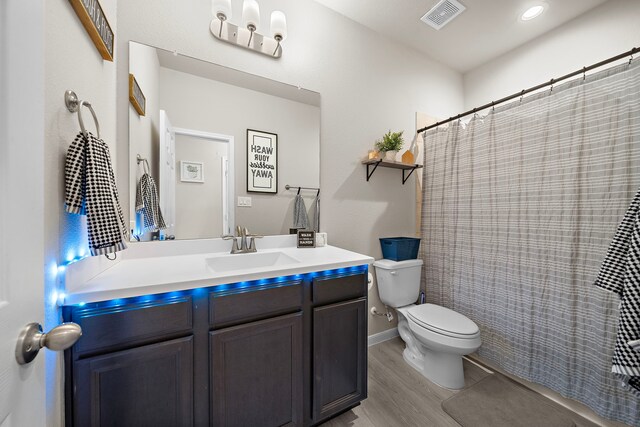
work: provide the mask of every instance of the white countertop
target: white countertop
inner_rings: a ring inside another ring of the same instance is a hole
[[[129,250],[122,252],[119,261],[115,262],[93,277],[83,280],[77,280],[88,274],[77,273],[83,269],[81,260],[69,274],[71,280],[66,280],[66,289],[63,305],[70,305],[132,297],[213,286],[217,285],[330,270],[373,263],[374,258],[332,246],[299,249],[292,245],[295,240],[288,236],[276,236],[272,239],[266,238],[262,250],[258,242],[258,253],[279,252],[294,259],[295,263],[250,268],[228,271],[215,271],[207,265],[207,260],[219,257],[249,257],[253,254],[240,254],[230,255],[228,250],[223,251],[193,253],[184,242],[171,246],[164,242],[140,249],[145,244],[138,244],[135,251],[130,252],[129,256],[124,255]],[[207,249],[221,249],[222,244],[211,239],[212,243]],[[224,246],[231,245],[226,241]]]

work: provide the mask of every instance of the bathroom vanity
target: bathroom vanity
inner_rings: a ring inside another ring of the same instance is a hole
[[[69,290],[63,309],[63,319],[82,326],[83,336],[65,355],[66,371],[66,417],[68,426],[108,425],[169,426],[211,425],[216,426],[304,426],[315,425],[358,404],[367,394],[367,271],[371,258],[330,246],[308,250],[283,246],[284,236],[272,237],[274,247],[255,254],[198,253],[125,259],[94,278]],[[146,269],[164,265],[173,275]],[[141,279],[140,267],[156,280]],[[248,268],[233,267],[242,264],[243,256]],[[192,268],[200,260],[197,274]]]

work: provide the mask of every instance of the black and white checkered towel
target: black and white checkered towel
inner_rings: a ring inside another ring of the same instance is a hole
[[[622,379],[624,386],[634,394],[640,397],[640,190],[636,194],[621,223],[618,228],[604,260],[595,284],[604,289],[617,293],[621,297],[620,314],[615,348],[612,363],[612,372],[616,374]]]
[[[125,237],[127,236],[127,229],[119,201],[115,179],[111,163],[110,153],[107,144],[102,140],[96,138],[88,131],[86,137],[81,131],[71,144],[67,153],[65,165],[65,188],[66,192],[65,203],[67,213],[86,214],[87,218],[89,250],[92,256],[111,253],[126,249]]]
[[[145,172],[139,179],[136,190],[136,212],[141,213],[143,217],[143,231],[155,231],[167,228],[160,208],[156,184],[150,174]]]

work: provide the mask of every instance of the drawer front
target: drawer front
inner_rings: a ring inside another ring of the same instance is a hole
[[[367,290],[367,278],[366,274],[357,274],[348,276],[338,276],[318,277],[313,279],[312,286],[312,300],[314,305],[318,305],[331,303],[345,300],[358,298],[366,296]]]
[[[245,288],[240,287],[219,291],[214,291],[209,294],[209,319],[211,327],[218,328],[293,312],[302,309],[303,289],[301,280],[282,282]]]
[[[78,357],[101,352],[113,351],[139,344],[147,343],[160,338],[165,339],[169,336],[191,333],[193,326],[193,303],[190,295],[177,298],[155,300],[151,302],[127,304],[119,306],[87,308],[72,308],[70,321],[77,323],[82,327],[83,335],[74,346],[73,350]]]

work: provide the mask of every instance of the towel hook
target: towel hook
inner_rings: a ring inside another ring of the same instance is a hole
[[[140,156],[140,154],[137,154],[136,159],[138,166],[142,161],[143,165],[143,172],[149,174],[150,174],[150,167],[147,159]]]
[[[66,106],[69,111],[73,113],[77,111],[78,119],[81,131],[86,137],[88,134],[83,121],[80,107],[84,106],[89,109],[93,117],[95,123],[96,129],[97,138],[100,139],[100,131],[98,119],[96,114],[91,104],[87,101],[80,101],[74,91],[67,90],[64,97]]]

